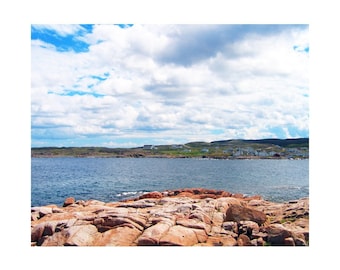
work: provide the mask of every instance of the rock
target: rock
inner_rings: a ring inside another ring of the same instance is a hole
[[[69,198],[66,198],[64,202],[63,207],[66,207],[75,203],[75,198],[71,197],[67,197]]]
[[[232,194],[224,191],[195,188],[150,193],[135,199],[115,202],[104,202],[93,200],[75,202],[72,197],[66,199],[63,208],[55,205],[40,206],[31,208],[31,246],[171,246],[261,246],[270,245],[309,246],[309,200],[306,198],[285,203],[276,203],[263,200],[258,196],[246,197],[241,194]]]
[[[228,235],[226,236],[209,236],[206,242],[207,245],[210,246],[236,246],[237,244],[237,242],[234,237]]]
[[[102,207],[96,211],[93,212],[97,214],[97,217],[106,218],[104,217],[113,216],[125,216],[130,215],[128,214],[132,212],[128,209],[130,208],[121,207],[117,207],[120,205],[116,205],[118,206],[114,208],[104,209]]]
[[[191,212],[189,216],[189,219],[196,219],[206,224],[211,224],[212,222],[210,217],[203,211],[197,210],[195,210]]]
[[[162,193],[155,191],[153,192],[147,193],[140,196],[139,199],[151,198],[155,198],[158,199],[163,197]]]
[[[221,225],[224,221],[224,217],[225,215],[221,212],[214,212],[212,216],[211,223],[215,225],[220,225],[221,227]]]
[[[39,212],[31,212],[31,221],[35,221],[39,219],[40,217]]]
[[[284,239],[283,244],[286,246],[295,246],[295,242],[293,238],[294,237],[288,237]]]
[[[230,206],[226,212],[225,222],[226,221],[234,221],[238,222],[247,220],[249,221],[253,221],[261,225],[266,221],[266,216],[264,213],[251,208],[234,204]]]
[[[105,205],[105,202],[99,201],[100,200],[95,200],[91,199],[91,200],[86,201],[84,205],[85,206],[100,206]]]
[[[244,195],[240,193],[234,193],[236,194],[232,194],[232,197],[240,199],[243,199],[244,197]]]
[[[305,239],[299,238],[295,238],[294,241],[295,245],[298,246],[306,246],[307,245]]]
[[[67,230],[67,235],[68,237],[64,245],[69,246],[89,246],[93,245],[95,239],[98,234],[97,228],[93,225],[85,225],[81,226],[73,226],[68,229]]]
[[[177,219],[176,224],[179,225],[189,228],[191,228],[203,230],[207,233],[209,233],[211,229],[211,225],[201,221],[194,219],[180,218],[182,219]]]
[[[254,244],[257,246],[264,246],[265,244],[265,242],[263,238],[261,237],[259,237],[259,238],[251,240],[252,243],[254,240]]]
[[[31,242],[41,242],[41,238],[52,235],[56,232],[58,232],[65,228],[68,228],[74,225],[76,219],[67,219],[65,220],[55,220],[41,221],[35,225],[31,228]]]
[[[32,207],[31,210],[31,216],[34,213],[38,213],[38,215],[35,215],[38,219],[43,217],[44,216],[48,214],[52,214],[53,212],[52,207]]]
[[[199,243],[203,243],[207,241],[208,235],[206,231],[201,229],[196,229],[192,228],[193,232],[197,235],[196,236]]]
[[[101,234],[102,235],[98,239],[94,244],[94,246],[132,246],[136,245],[135,241],[137,238],[141,233],[138,229],[132,227],[128,227],[124,226],[125,227],[118,227],[107,231]]]
[[[183,215],[187,215],[191,212],[192,208],[192,204],[181,204],[183,205],[179,205],[176,210],[176,212],[181,213],[185,214]]]
[[[184,191],[181,192],[177,195],[175,196],[179,197],[183,197],[192,198],[197,196],[193,196],[192,192]]]
[[[199,199],[212,198],[217,199],[215,198],[226,197],[230,197],[232,194],[229,192],[222,190],[217,190],[201,188],[183,188],[185,189],[181,189],[163,192],[163,194],[165,194],[170,197],[175,196],[182,197],[195,198]]]
[[[45,224],[43,223],[37,225],[32,228],[31,229],[31,242],[38,242],[41,237],[42,237],[44,229],[45,229]]]
[[[46,222],[42,236],[48,236],[53,235],[53,234],[55,231],[58,224],[57,222]]]
[[[248,201],[255,200],[262,200],[262,196],[256,195],[252,195],[254,196],[244,197],[244,200],[250,202]]]
[[[239,234],[245,234],[249,236],[250,236],[254,233],[259,232],[259,226],[256,222],[252,221],[240,221],[238,231]]]
[[[254,239],[261,239],[259,238],[263,239],[267,239],[268,235],[267,233],[260,231],[258,232],[252,232],[251,238],[252,237]]]
[[[213,194],[208,194],[210,193],[206,194],[201,194],[197,196],[199,199],[203,199],[210,198],[216,199],[217,197],[217,195]]]
[[[292,237],[292,235],[291,231],[288,231],[283,225],[279,224],[272,224],[265,228],[265,230],[268,234],[267,238],[267,242],[271,244],[272,245],[285,245],[285,239],[291,237]]]
[[[143,233],[137,240],[137,245],[141,246],[158,245],[159,245],[160,240],[162,237],[164,235],[169,231],[170,227],[174,225],[174,223],[162,221],[146,229]]]
[[[231,221],[226,221],[228,222],[224,222],[222,225],[222,226],[224,230],[231,231],[235,233],[238,233],[238,226],[237,222]]]
[[[139,201],[132,202],[128,203],[124,203],[116,206],[118,207],[122,207],[129,208],[129,207],[134,208],[147,208],[154,207],[155,205],[155,203],[146,202],[146,201],[141,200]]]
[[[197,237],[195,233],[192,229],[178,225],[174,225],[176,226],[171,227],[167,233],[162,237],[161,236],[160,242],[159,240],[160,245],[169,246],[192,246],[198,243],[198,241]]]
[[[238,237],[237,241],[237,245],[240,246],[252,246],[252,244],[249,237],[248,236],[244,234],[240,234]]]
[[[239,205],[241,205],[241,201],[238,199],[231,197],[227,197],[225,198],[220,198],[216,199],[216,203],[215,207],[218,211],[223,212],[225,213],[230,206],[234,204]]]
[[[69,228],[53,234],[52,236],[46,238],[42,244],[42,246],[63,246],[61,245],[68,246],[92,246],[98,234],[97,228],[93,225],[83,225],[81,226],[73,226]]]

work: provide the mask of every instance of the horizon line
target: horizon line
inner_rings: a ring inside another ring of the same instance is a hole
[[[184,143],[180,143],[162,144],[144,144],[139,146],[129,147],[116,147],[93,145],[73,146],[31,146],[31,150],[33,148],[73,148],[92,147],[97,147],[115,149],[115,148],[126,149],[140,148],[146,145],[160,146],[163,145],[183,145],[191,143],[210,143],[226,141],[238,141],[236,140],[243,141],[252,141],[271,140],[291,140],[308,139],[309,141],[309,137],[298,137],[296,138],[273,138],[253,139],[225,139],[210,141],[211,142],[203,141],[192,141]]]

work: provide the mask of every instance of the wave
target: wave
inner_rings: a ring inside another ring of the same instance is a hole
[[[140,191],[126,191],[120,192],[116,194],[115,193],[115,197],[122,198],[126,198],[138,196],[148,193],[149,191],[142,190]]]
[[[273,186],[272,189],[288,190],[305,190],[307,189],[308,191],[309,187],[307,186],[301,186],[285,185],[281,185],[279,186]]]

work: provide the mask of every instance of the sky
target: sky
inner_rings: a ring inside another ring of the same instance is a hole
[[[195,141],[211,142],[216,140],[239,139],[288,138],[309,137],[309,26],[304,24],[119,24],[77,25],[73,24],[31,24],[31,147],[70,146],[136,147],[146,144],[180,144]]]

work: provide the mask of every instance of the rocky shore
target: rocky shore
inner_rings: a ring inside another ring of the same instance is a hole
[[[248,197],[241,194],[234,194],[221,190],[211,190],[199,188],[191,188],[156,192],[151,192],[134,199],[116,202],[104,202],[96,200],[82,201],[71,197],[65,199],[63,206],[49,205],[31,208],[31,246],[309,246],[309,199],[305,198],[281,203],[266,201],[260,196],[254,196]]]

